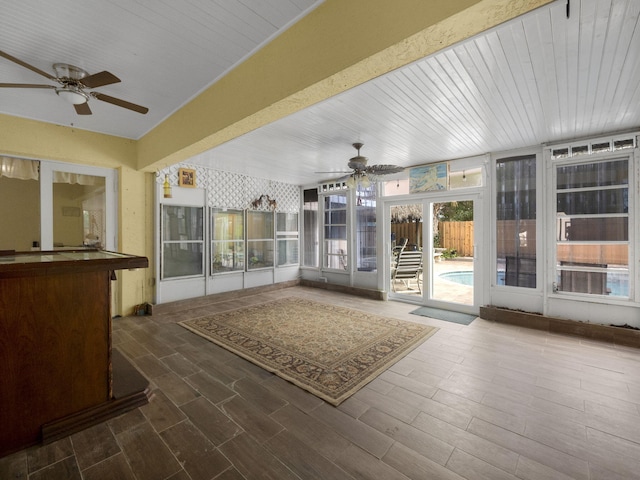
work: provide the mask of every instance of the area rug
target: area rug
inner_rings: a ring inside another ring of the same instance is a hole
[[[296,297],[288,297],[266,303],[181,322],[182,326],[321,398],[331,404],[337,406],[437,331],[437,328],[363,312],[344,307],[321,303]]]
[[[412,314],[423,316],[446,321],[466,325],[468,325],[478,317],[474,315],[428,307],[421,307],[410,312]]]

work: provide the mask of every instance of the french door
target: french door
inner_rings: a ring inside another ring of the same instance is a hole
[[[479,281],[481,277],[475,255],[477,249],[476,240],[482,238],[480,232],[481,224],[479,220],[478,195],[443,195],[439,194],[414,201],[390,202],[385,205],[385,217],[390,233],[390,240],[387,275],[389,298],[429,306],[476,314],[479,308]]]

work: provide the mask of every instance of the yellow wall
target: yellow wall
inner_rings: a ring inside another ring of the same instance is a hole
[[[33,241],[40,241],[40,195],[39,182],[35,180],[23,180],[4,177],[0,177],[0,250],[29,251]]]
[[[118,212],[119,250],[126,253],[148,257],[151,264],[153,260],[153,243],[146,243],[153,231],[151,226],[146,219],[153,219],[153,210],[147,195],[151,176],[135,169],[137,154],[136,141],[107,135],[99,134],[0,114],[0,153],[7,155],[42,160],[50,160],[117,169],[119,173],[119,199]],[[152,301],[153,290],[142,286],[152,284],[153,268],[143,270],[118,272],[117,295],[120,301],[114,314],[130,314],[133,306],[143,301]],[[36,218],[28,220],[39,224],[39,204]],[[39,203],[39,191],[36,197]]]
[[[153,262],[153,174],[144,174],[185,160],[194,155],[418,59],[547,3],[553,0],[405,0],[398,2],[383,0],[326,0],[323,4],[229,73],[138,141],[124,139],[0,114],[0,153],[35,159],[53,160],[118,169],[120,173],[119,226],[121,251],[146,256]],[[121,314],[130,314],[132,306],[144,300],[152,301],[152,268],[143,271],[121,272],[117,288],[122,300]]]

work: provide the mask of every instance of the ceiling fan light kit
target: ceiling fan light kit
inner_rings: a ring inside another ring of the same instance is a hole
[[[89,99],[93,98],[123,108],[143,114],[148,113],[148,108],[101,93],[87,90],[121,82],[119,78],[107,71],[103,71],[90,75],[84,70],[75,66],[63,63],[53,63],[54,76],[49,74],[0,50],[0,56],[59,84],[58,86],[43,84],[30,84],[0,83],[0,88],[31,88],[54,89],[57,95],[74,106],[77,114],[82,115],[88,115],[92,114],[88,104]]]
[[[70,88],[56,88],[55,90],[58,95],[63,98],[68,102],[74,105],[78,105],[88,102],[89,96],[80,90],[69,87]]]
[[[348,188],[353,188],[359,185],[364,188],[368,187],[377,180],[376,176],[385,175],[402,172],[405,168],[394,165],[377,165],[367,166],[368,159],[360,154],[360,150],[364,145],[361,143],[353,143],[352,145],[357,151],[357,155],[353,157],[349,160],[348,165],[353,171],[345,182]]]

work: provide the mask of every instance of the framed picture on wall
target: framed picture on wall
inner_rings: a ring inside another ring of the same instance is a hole
[[[410,193],[417,193],[436,190],[448,190],[448,163],[444,162],[443,163],[433,164],[412,168],[411,167],[409,175],[410,185]]]
[[[184,187],[192,187],[192,188],[196,186],[196,173],[194,169],[180,168],[178,174],[178,182],[179,186]]]

